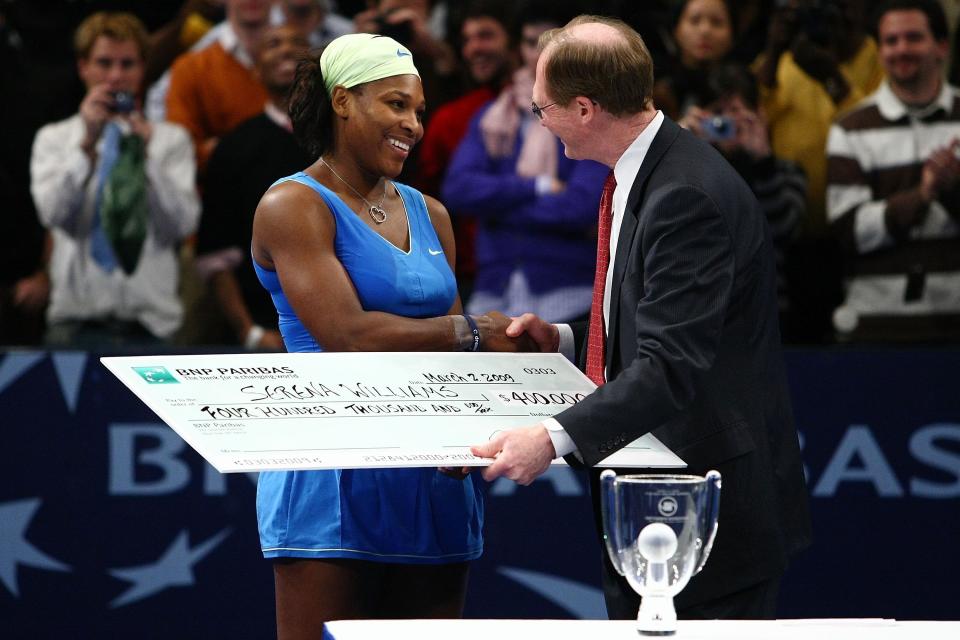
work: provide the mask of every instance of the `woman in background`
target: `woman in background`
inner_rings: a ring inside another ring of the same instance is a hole
[[[729,57],[734,45],[734,27],[736,20],[733,4],[727,0],[687,0],[678,3],[672,35],[677,48],[674,57],[668,60],[654,87],[654,104],[673,120],[679,120],[691,104],[696,104],[707,91],[707,84],[710,71]]]

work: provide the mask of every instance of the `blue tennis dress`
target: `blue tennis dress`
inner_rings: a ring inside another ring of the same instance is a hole
[[[265,557],[347,558],[400,563],[446,563],[473,560],[482,554],[483,501],[480,491],[469,476],[462,481],[447,477],[434,468],[264,472],[258,476],[257,513],[262,552]],[[428,214],[422,195],[412,188],[395,183],[407,212],[410,252],[403,252],[369,227],[331,191],[302,171],[277,182],[294,181],[313,189],[325,202],[336,221],[335,253],[348,272],[364,309],[420,318],[445,315],[455,300],[456,284]],[[288,352],[318,352],[323,350],[298,318],[286,298],[276,273],[253,263],[259,280],[270,293],[278,312],[280,329]]]

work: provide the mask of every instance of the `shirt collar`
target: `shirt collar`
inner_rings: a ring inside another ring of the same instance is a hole
[[[218,38],[218,42],[225,51],[248,69],[253,67],[254,62],[250,54],[241,45],[239,38],[229,22],[225,22]]]
[[[618,186],[617,191],[628,194],[633,181],[637,174],[650,147],[664,120],[663,112],[658,110],[656,115],[631,144],[617,162],[614,168],[614,175]],[[621,191],[620,185],[624,185],[625,189]]]
[[[292,132],[292,125],[291,120],[288,114],[280,109],[270,101],[268,101],[264,108],[265,113],[271,121],[289,132]]]
[[[948,83],[943,80],[940,92],[933,102],[923,107],[917,108],[910,107],[900,100],[889,85],[889,80],[884,80],[877,92],[877,107],[884,118],[891,121],[895,121],[909,115],[919,119],[923,119],[940,110],[948,113],[952,110],[953,102],[953,93]]]

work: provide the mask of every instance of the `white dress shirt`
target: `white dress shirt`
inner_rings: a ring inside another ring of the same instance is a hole
[[[662,125],[665,116],[658,110],[655,116],[618,160],[614,168],[616,186],[613,196],[610,241],[610,260],[607,268],[603,304],[603,316],[605,329],[609,325],[612,278],[620,230],[625,212],[626,204],[635,179],[653,140]],[[573,441],[556,419],[550,418],[543,421],[553,444],[558,457],[577,451]],[[572,333],[568,325],[557,325],[561,336],[560,350],[568,359],[575,360]]]
[[[164,122],[152,123],[153,131],[145,150],[149,217],[146,236],[136,270],[129,276],[119,267],[108,273],[92,258],[90,248],[97,184],[97,168],[80,148],[86,127],[77,113],[71,118],[42,127],[35,138],[31,160],[31,190],[40,222],[52,232],[53,246],[50,262],[51,298],[47,313],[48,321],[123,319],[138,321],[157,337],[170,337],[180,324],[183,310],[178,296],[178,246],[180,241],[196,229],[201,207],[194,186],[195,170],[194,150],[189,134],[180,126]],[[97,142],[98,162],[102,155],[103,137]],[[124,122],[118,121],[125,134],[130,131]]]

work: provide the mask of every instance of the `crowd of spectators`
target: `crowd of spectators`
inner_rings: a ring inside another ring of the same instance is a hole
[[[282,350],[272,303],[254,276],[250,256],[251,222],[257,202],[270,183],[315,161],[293,141],[286,99],[299,58],[340,35],[356,31],[384,33],[408,45],[421,74],[427,103],[425,134],[398,178],[445,202],[456,228],[458,286],[470,313],[534,311],[553,322],[582,318],[589,312],[596,243],[596,212],[606,167],[565,157],[563,145],[540,125],[530,103],[539,34],[582,12],[616,15],[642,33],[656,61],[656,108],[717,148],[753,190],[768,221],[778,260],[782,336],[790,344],[958,342],[960,333],[960,94],[947,80],[960,78],[954,35],[959,3],[947,0],[652,0],[648,2],[563,0],[163,0],[148,3],[116,0],[0,0],[0,241],[0,345],[86,348],[219,346],[234,349]]]

